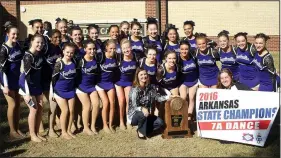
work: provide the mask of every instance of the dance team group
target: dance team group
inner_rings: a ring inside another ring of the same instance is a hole
[[[75,114],[80,112],[75,108],[78,104],[82,105],[82,112],[83,132],[89,135],[98,134],[96,123],[101,101],[102,107],[101,113],[104,133],[115,133],[113,122],[115,111],[115,101],[119,107],[120,129],[124,130],[132,126],[138,126],[137,134],[140,139],[145,139],[154,132],[162,129],[164,125],[162,118],[163,101],[173,97],[180,97],[188,101],[188,114],[189,125],[192,121],[197,88],[213,88],[267,91],[272,92],[276,91],[276,85],[280,79],[275,70],[273,58],[265,46],[269,37],[263,33],[256,34],[254,44],[247,42],[247,33],[241,32],[234,35],[235,45],[230,45],[229,32],[224,30],[218,33],[218,44],[208,39],[205,33],[192,33],[196,24],[192,21],[184,22],[183,27],[186,37],[180,40],[177,28],[173,25],[168,25],[161,36],[158,31],[158,21],[150,16],[147,20],[147,36],[141,38],[140,33],[142,25],[135,19],[130,23],[124,21],[119,25],[111,25],[108,30],[110,38],[102,42],[99,38],[99,26],[94,24],[88,26],[88,36],[85,41],[81,29],[78,25],[69,27],[66,19],[56,19],[55,29],[51,30],[47,27],[43,30],[43,23],[41,19],[34,19],[29,22],[32,28],[33,34],[29,34],[22,47],[18,42],[19,29],[12,25],[6,27],[6,39],[0,49],[0,78],[1,88],[8,103],[8,110],[7,114],[11,140],[26,136],[19,130],[20,108],[20,94],[30,110],[28,118],[29,133],[32,141],[37,142],[48,140],[39,134],[44,129],[42,123],[43,97],[47,100],[50,107],[49,114],[49,127],[48,136],[53,137],[59,137],[54,128],[57,106],[61,110],[58,123],[61,129],[61,137],[65,139],[72,139],[76,137],[71,128],[77,128],[78,121],[74,119]],[[220,61],[223,69],[218,68],[216,61]]]

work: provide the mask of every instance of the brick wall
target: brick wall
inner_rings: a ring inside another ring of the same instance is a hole
[[[1,25],[0,31],[0,35],[1,37],[0,42],[2,42],[2,37],[4,33],[4,28],[2,27],[6,21],[11,21],[14,25],[18,26],[18,22],[17,18],[19,14],[18,9],[20,8],[16,6],[17,2],[16,0],[1,0],[0,3],[0,27]]]
[[[103,2],[119,2],[122,0],[97,0],[93,1],[89,0],[80,0],[82,1],[74,0],[73,1],[67,0],[40,0],[42,1],[36,0],[1,0],[0,3],[0,22],[1,26],[3,25],[5,21],[9,20],[13,22],[14,24],[18,25],[22,25],[22,21],[21,23],[20,18],[19,6],[21,5],[52,4],[72,3],[76,3]],[[151,16],[156,17],[157,13],[157,1],[155,0],[146,0],[145,3],[145,17]],[[267,46],[270,51],[280,51],[280,42],[279,35],[269,35],[271,38],[268,42]],[[161,31],[162,33],[165,28],[166,20],[167,19],[166,14],[166,6],[167,0],[161,0]],[[169,11],[170,11],[176,8],[170,8],[173,7],[172,1],[169,1],[168,4]],[[182,31],[181,25],[184,20],[177,20],[180,21],[177,27]],[[250,34],[249,38],[249,42],[253,42],[254,41],[253,34]],[[238,2],[233,2],[237,6],[242,5],[242,1],[240,5]],[[217,40],[215,36],[210,36],[211,39]],[[197,3],[201,1],[194,2],[190,1],[189,3]],[[184,19],[189,17],[192,15],[188,14],[188,17],[184,17]],[[176,11],[171,11],[174,13],[180,10],[174,10]],[[170,17],[169,22],[174,18]],[[1,35],[3,31],[3,30],[2,26],[1,29]],[[197,28],[200,27],[199,25],[195,27]],[[192,5],[195,6],[199,6],[197,5]],[[136,0],[137,3],[138,0]]]

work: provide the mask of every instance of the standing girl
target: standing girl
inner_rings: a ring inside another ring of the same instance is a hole
[[[84,57],[85,53],[82,43],[83,39],[82,31],[80,27],[78,26],[74,26],[70,28],[70,33],[71,43],[75,44],[75,50],[74,59],[77,64],[79,60]]]
[[[145,37],[143,37],[143,43],[145,47],[148,44],[152,44],[156,45],[157,51],[157,56],[156,58],[158,63],[162,63],[163,55],[163,43],[161,38],[158,34],[158,27],[157,20],[155,18],[149,17],[147,19],[147,27],[148,35]]]
[[[103,46],[104,51],[106,51],[106,47],[105,49],[107,41],[111,39],[112,40],[114,41],[116,46],[115,45],[116,49],[116,53],[121,53],[121,49],[119,41],[120,37],[119,36],[119,27],[116,25],[111,25],[109,28],[109,34],[110,38],[108,40],[104,41]]]
[[[206,34],[200,33],[196,33],[195,35],[196,39],[196,43],[197,47],[196,51],[195,56],[197,60],[199,68],[199,82],[200,80],[199,88],[216,88],[217,80],[217,78],[219,70],[216,64],[216,60],[219,60],[219,56],[216,50],[210,47],[207,47],[207,41]]]
[[[142,37],[140,35],[140,29],[142,28],[141,24],[136,20],[138,19],[133,19],[135,20],[131,22],[131,34],[128,39],[130,40],[133,53],[135,54],[137,60],[139,60],[139,59],[144,57],[145,56],[144,54],[144,50],[142,41]]]
[[[100,78],[96,87],[96,88],[101,99],[103,105],[102,114],[103,124],[103,128],[106,133],[114,133],[115,131],[113,128],[113,122],[115,106],[115,92],[114,83],[116,79],[115,78],[116,73],[115,73],[118,68],[116,57],[116,41],[111,39],[112,40],[107,40],[106,44],[105,45],[105,53],[101,53],[99,56],[98,61],[101,73],[100,74]],[[109,127],[107,123],[108,110],[108,106],[110,106],[109,117]]]
[[[49,112],[49,136],[52,137],[58,137],[54,130],[54,122],[56,110],[57,103],[50,97],[50,84],[52,79],[52,75],[54,67],[55,64],[58,58],[61,58],[62,54],[62,51],[60,47],[61,41],[61,34],[59,30],[54,29],[51,33],[51,43],[49,44],[49,48],[47,53],[44,56],[45,58],[43,66],[42,77],[43,94],[49,102],[50,107]]]
[[[198,86],[198,80],[199,76],[198,71],[198,67],[196,61],[192,55],[191,54],[191,48],[190,43],[186,40],[182,40],[180,43],[180,56],[178,62],[181,72],[181,85],[179,89],[180,94],[181,98],[188,101],[188,121],[190,125],[195,104],[195,97]]]
[[[218,52],[220,57],[220,61],[222,64],[222,69],[225,68],[226,68],[230,69],[234,78],[232,78],[236,81],[239,81],[239,66],[237,62],[236,61],[236,53],[233,49],[235,48],[229,44],[229,35],[228,37],[229,32],[225,30],[223,30],[218,34],[219,46]]]
[[[42,94],[43,90],[41,84],[42,82],[41,71],[43,64],[43,55],[42,51],[44,43],[43,36],[41,35],[35,34],[35,35],[31,37],[30,47],[28,51],[26,51],[24,56],[22,62],[21,68],[23,68],[23,72],[22,72],[19,80],[19,84],[20,88],[19,93],[23,96],[24,100],[30,111],[28,118],[29,130],[31,138],[31,140],[37,142],[46,141],[46,138],[43,137],[39,135],[39,127],[41,122],[43,107],[43,96]]]
[[[99,99],[98,94],[95,87],[97,80],[98,67],[97,64],[95,57],[96,53],[96,49],[95,44],[92,40],[86,40],[83,45],[85,52],[86,52],[84,57],[79,61],[78,70],[78,79],[79,81],[77,89],[76,88],[76,93],[83,106],[82,117],[84,128],[83,132],[89,135],[97,134],[97,132],[95,128],[95,125],[98,113],[99,107]],[[91,129],[89,128],[89,124],[90,112],[92,108],[91,119]]]
[[[55,64],[55,65],[52,77],[52,85],[53,91],[52,95],[58,104],[61,110],[61,114],[60,117],[62,133],[62,138],[66,139],[70,139],[75,138],[75,137],[71,131],[71,127],[73,122],[74,116],[75,94],[75,84],[76,70],[76,66],[74,62],[73,63],[73,58],[75,50],[75,45],[71,43],[67,43],[64,45],[63,54],[63,58]],[[68,117],[68,113],[69,115],[70,113],[69,118]]]
[[[239,65],[239,82],[240,82],[253,89],[254,90],[258,90],[259,78],[259,71],[257,67],[253,64],[253,60],[256,52],[256,50],[253,44],[247,42],[247,33],[243,32],[240,32],[233,36],[235,40],[237,45],[234,50],[236,53],[236,61]]]
[[[190,50],[195,50],[196,48],[196,42],[195,37],[193,33],[195,24],[196,23],[191,20],[189,22],[188,20],[184,22],[183,26],[185,35],[187,36],[182,39],[184,40],[188,40],[188,43],[189,41],[191,47]]]
[[[20,109],[20,96],[18,93],[19,88],[18,83],[19,78],[20,74],[20,67],[22,58],[24,54],[25,53],[21,50],[20,46],[17,41],[19,32],[17,28],[14,26],[9,26],[7,29],[7,34],[6,34],[8,38],[6,42],[1,46],[0,55],[0,86],[7,101],[8,105],[8,109],[7,114],[8,122],[10,129],[10,139],[20,138],[21,137],[25,135],[19,130]]]
[[[124,122],[124,112],[126,108],[126,116],[128,112],[128,103],[129,97],[128,99],[129,94],[132,84],[135,71],[136,71],[137,65],[136,59],[132,51],[131,44],[129,40],[125,39],[124,38],[121,42],[122,55],[120,55],[119,61],[118,65],[119,65],[120,72],[121,72],[119,80],[115,83],[116,92],[118,100],[119,105],[120,123],[120,129],[125,130],[126,128]]]
[[[95,43],[96,53],[102,53],[102,42],[99,38],[98,40],[99,34],[99,26],[94,24],[90,24],[92,25],[88,25],[88,27],[87,27],[89,39],[93,40]]]
[[[61,41],[61,46],[62,48],[63,44],[68,43],[70,42],[70,38],[71,37],[67,36],[67,28],[68,30],[67,26],[67,22],[66,19],[62,19],[58,18],[56,20],[56,29],[58,29],[61,33],[61,37],[62,43]]]
[[[254,57],[253,63],[258,67],[259,71],[259,91],[263,91],[276,92],[277,88],[276,83],[276,70],[274,66],[274,63],[272,55],[269,52],[266,47],[266,43],[269,38],[269,36],[268,36],[263,33],[260,33],[255,36],[255,45],[257,52]]]
[[[175,51],[177,56],[179,56],[180,52],[179,43],[178,44],[179,39],[179,35],[177,31],[177,28],[174,27],[176,26],[171,24],[166,27],[167,28],[165,32],[164,33],[165,42],[164,51],[168,50]]]
[[[120,40],[122,40],[124,38],[128,38],[129,34],[129,30],[130,26],[129,22],[125,21],[122,21],[120,24]]]
[[[49,39],[48,38],[45,34],[44,36],[43,33],[44,33],[42,20],[40,19],[29,20],[29,25],[33,26],[32,27],[32,34],[29,34],[27,38],[25,39],[24,44],[24,51],[26,51],[30,48],[30,44],[32,36],[36,34],[38,34],[43,35],[43,48],[41,51],[44,53],[46,53],[48,50]]]

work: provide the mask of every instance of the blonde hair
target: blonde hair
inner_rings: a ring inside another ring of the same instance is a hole
[[[120,43],[121,46],[125,44],[129,44],[131,47],[131,43],[128,39],[124,38],[123,38]]]

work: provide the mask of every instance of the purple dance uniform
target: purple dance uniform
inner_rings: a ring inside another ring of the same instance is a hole
[[[145,56],[144,53],[143,43],[142,40],[137,41],[133,41],[129,35],[129,39],[131,43],[132,52],[133,51],[136,57],[136,59],[140,59],[144,57]]]
[[[56,60],[62,56],[62,51],[60,47],[61,46],[56,46],[50,43],[48,51],[44,56],[45,56],[45,61],[43,65],[42,77],[42,81],[43,91],[49,91],[50,89],[50,84],[52,79],[52,75],[55,63],[56,63]]]
[[[41,79],[42,81],[42,75],[41,73],[43,65],[44,59],[43,55],[39,54],[35,55],[28,51],[26,51],[24,56],[22,62],[24,68],[24,72],[21,73],[19,81],[19,86],[22,91],[23,91],[26,95],[28,91],[31,96],[36,96],[41,95],[43,91],[42,84]]]
[[[96,60],[94,59],[91,61],[86,61],[84,58],[80,60],[78,69],[80,70],[81,80],[78,86],[78,89],[85,93],[93,93],[91,92],[97,91],[96,90],[95,86],[97,81],[98,67]]]
[[[142,68],[146,70],[148,74],[150,79],[150,83],[156,85],[158,85],[157,78],[156,80],[157,67],[157,63],[154,64],[154,66],[150,66],[146,65],[145,61],[146,59],[147,58],[142,58],[140,62],[140,68]]]
[[[235,51],[231,50],[230,52],[223,52],[223,50],[221,49],[218,50],[220,57],[220,61],[222,64],[222,69],[225,68],[226,68],[230,69],[233,75],[233,79],[236,81],[239,81],[239,66],[237,62],[236,61],[236,56]]]
[[[190,42],[191,50],[195,51],[197,47],[196,44],[196,39],[195,38],[193,39],[189,39],[186,37],[182,39],[184,40],[188,40],[189,44]]]
[[[62,98],[66,99],[70,99],[75,97],[75,84],[76,70],[76,66],[74,62],[70,63],[72,64],[67,65],[61,60],[55,64],[52,81],[54,92],[55,93]]]
[[[105,90],[110,90],[114,88],[114,83],[116,79],[115,74],[116,76],[116,71],[118,68],[117,62],[116,59],[112,58],[106,58],[104,54],[104,61],[99,64],[101,73],[100,72],[100,76],[99,81],[97,85],[101,88]]]
[[[180,54],[180,48],[179,44],[173,45],[169,45],[171,44],[167,43],[164,48],[164,52],[167,50],[175,51],[178,57]]]
[[[17,42],[16,45],[13,47],[12,48],[8,46],[5,44],[2,45],[0,52],[0,84],[4,87],[4,75],[6,75],[7,79],[7,81],[5,81],[8,85],[7,85],[10,90],[15,90],[15,91],[19,89],[19,84],[18,84],[20,73],[20,69],[22,57],[24,56],[24,54],[20,47],[20,46]]]
[[[178,79],[178,73],[177,68],[178,70],[177,66],[176,66],[174,71],[170,73],[168,72],[167,71],[164,62],[161,66],[161,67],[158,68],[158,72],[156,72],[160,75],[158,76],[162,76],[160,80],[159,79],[159,83],[163,86],[162,87],[167,89],[170,90],[171,90],[178,87],[179,84]]]
[[[132,86],[132,81],[133,83],[134,76],[137,66],[137,62],[132,60],[130,61],[123,61],[125,60],[121,61],[120,66],[119,64],[120,74],[121,72],[120,76],[119,81],[118,80],[115,84],[122,87]]]
[[[199,66],[199,80],[203,85],[208,86],[216,85],[217,83],[217,78],[219,71],[219,70],[216,64],[216,60],[219,59],[218,54],[215,50],[211,48],[207,48],[207,52],[206,54],[202,54],[199,49],[197,49],[196,54],[197,61]]]
[[[95,41],[96,51],[98,54],[103,52],[102,49],[102,43],[100,39],[98,39]]]
[[[240,48],[236,48],[236,61],[239,65],[239,82],[246,85],[251,88],[252,88],[258,85],[259,83],[259,71],[257,67],[252,63],[254,58],[254,52],[255,52],[253,44],[248,43],[247,46],[246,50],[241,50]]]
[[[188,60],[184,60],[180,59],[181,73],[182,84],[183,84],[188,87],[191,87],[198,83],[199,74],[198,73],[198,68],[196,63],[194,59],[190,57]]]
[[[162,63],[163,55],[163,50],[162,41],[159,35],[158,37],[157,35],[156,40],[151,40],[150,41],[149,36],[147,36],[143,38],[143,43],[146,44],[155,44],[157,47],[157,54],[156,59],[158,63]]]
[[[253,62],[259,69],[259,87],[259,91],[267,91],[272,92],[276,91],[276,74],[272,55],[268,52],[263,57],[259,56],[257,52],[253,60]]]

